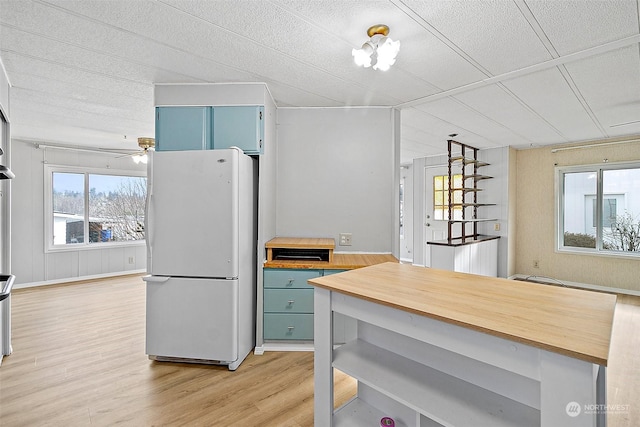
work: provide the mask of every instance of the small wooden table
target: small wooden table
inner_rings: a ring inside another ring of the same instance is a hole
[[[503,426],[604,426],[606,422],[606,371],[616,299],[616,295],[480,276],[394,263],[386,263],[308,281],[315,287],[315,425],[376,425],[384,415],[394,418],[397,426],[431,426],[433,421],[444,425]],[[333,414],[333,367],[358,379],[358,397]],[[334,350],[331,325],[334,312],[358,319],[357,338]]]

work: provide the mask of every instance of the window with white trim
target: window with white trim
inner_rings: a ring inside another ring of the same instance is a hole
[[[45,165],[45,217],[46,247],[50,250],[125,244],[130,244],[143,241],[145,237],[144,226],[144,219],[146,192],[146,178],[143,173],[132,171],[117,171],[109,169],[94,169],[49,165]]]
[[[557,206],[557,248],[561,251],[583,252],[613,255],[640,256],[640,163],[630,163],[608,164],[584,166],[560,167],[556,168]]]

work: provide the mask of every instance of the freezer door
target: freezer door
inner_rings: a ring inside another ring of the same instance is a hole
[[[239,150],[219,150],[154,152],[152,159],[152,170],[148,194],[147,223],[150,264],[149,274],[156,275],[196,277],[238,278],[239,176]]]
[[[238,280],[228,280],[154,277],[144,277],[147,283],[146,320],[146,353],[150,356],[158,356],[226,362],[235,361],[238,357]]]

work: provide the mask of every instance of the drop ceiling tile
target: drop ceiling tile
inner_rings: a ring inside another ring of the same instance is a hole
[[[286,85],[278,81],[265,81],[278,107],[297,107],[304,106],[331,107],[343,106],[344,104],[325,96],[311,92],[311,91]]]
[[[514,2],[499,0],[454,1],[448,0],[429,1],[405,0],[402,2],[407,5],[444,36],[493,75],[504,73],[551,59],[549,54]]]
[[[3,32],[3,36],[11,46],[25,56],[41,59],[50,63],[62,65],[66,67],[79,69],[96,74],[109,76],[138,83],[147,83],[155,80],[166,81],[184,80],[186,82],[200,82],[201,80],[188,76],[134,62],[126,59],[49,39],[45,39],[29,33],[8,29]]]
[[[559,131],[559,135],[552,135],[548,140],[536,140],[537,143],[545,142],[549,144],[594,139],[594,135],[598,135],[602,138],[606,137],[601,132],[565,79],[557,67],[518,78],[504,81],[503,84],[524,103],[539,114],[548,123]]]
[[[533,112],[508,93],[495,84],[460,94],[455,97],[467,106],[480,113],[489,120],[500,124],[522,138],[534,143],[545,143],[561,141],[565,142],[564,138],[552,125],[539,115]]]
[[[560,1],[538,0],[525,0],[527,5],[559,54],[564,55],[597,46],[633,35],[638,34],[638,0],[566,0]]]
[[[608,132],[614,125],[640,119],[640,57],[638,46],[635,45],[572,63],[566,64],[568,72],[600,122]]]
[[[475,133],[455,121],[447,120],[440,116],[431,113],[423,106],[418,106],[411,108],[403,109],[401,114],[403,127],[408,127],[416,129],[426,135],[425,143],[436,146],[440,144],[442,152],[446,152],[446,141],[450,138],[450,134],[457,133],[456,140],[478,147],[487,148],[495,147],[499,146],[494,141],[488,140],[481,134]],[[433,111],[438,111],[437,106]]]
[[[513,145],[528,145],[532,143],[526,136],[521,135],[504,125],[454,99],[449,98],[445,98],[417,106],[416,109],[430,114],[444,121],[455,125],[458,129],[453,129],[453,132],[463,135],[467,133],[481,135],[484,140],[490,141],[493,147]],[[476,143],[474,137],[470,136],[468,140],[463,140],[457,137],[458,140],[478,148],[488,148],[481,143]]]
[[[153,103],[151,98],[144,100],[127,96],[123,94],[88,88],[63,82],[54,82],[44,77],[25,74],[20,74],[12,78],[12,90],[24,90],[31,94],[31,98],[46,97],[54,100],[58,99],[67,100],[71,103],[76,103],[78,107],[84,110],[91,108],[97,109],[104,113],[111,112],[110,116],[143,121],[153,118]],[[57,108],[57,105],[52,107]]]
[[[54,85],[58,82],[69,84],[76,84],[82,87],[120,94],[125,94],[136,99],[149,100],[153,100],[153,85],[128,81],[86,71],[72,68],[65,65],[56,65],[38,58],[24,56],[10,52],[2,51],[2,59],[8,74],[11,76],[22,73],[48,79]]]
[[[21,110],[12,107],[12,120],[16,110],[30,113],[34,115],[39,114],[55,117],[56,121],[72,123],[75,119],[86,126],[90,123],[100,129],[116,124],[122,126],[124,132],[127,127],[137,128],[153,120],[154,112],[152,107],[137,117],[122,117],[122,110],[111,107],[107,107],[69,98],[64,98],[17,88],[12,88],[12,100],[19,104],[30,106]],[[109,119],[115,119],[112,123]]]

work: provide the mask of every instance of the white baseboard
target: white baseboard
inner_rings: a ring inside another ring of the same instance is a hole
[[[556,279],[544,276],[517,274],[507,277],[514,280],[520,279],[525,281],[530,278],[532,282],[553,285],[557,285],[569,287],[604,292],[609,293],[624,294],[636,296],[640,296],[640,291],[611,287],[568,281],[564,280],[560,281]],[[540,280],[537,282],[534,280],[536,279]]]
[[[279,341],[273,342],[266,342],[261,346],[256,346],[254,350],[254,355],[263,355],[267,351],[291,351],[314,352],[314,346],[313,342],[305,342],[299,343]]]
[[[146,269],[139,270],[131,270],[93,275],[74,277],[64,278],[52,280],[45,281],[16,284],[13,286],[13,290],[18,289],[52,285],[98,279],[122,276],[135,274],[139,274],[146,273]]]

